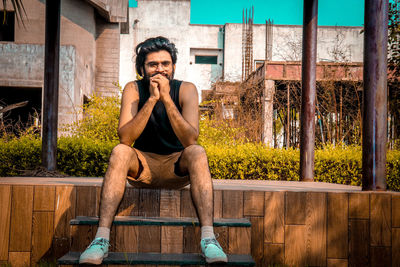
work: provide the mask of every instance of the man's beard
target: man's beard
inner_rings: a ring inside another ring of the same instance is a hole
[[[174,76],[174,71],[173,69],[171,75],[169,75],[166,73],[157,72],[150,76],[147,74],[145,70],[143,70],[144,73],[143,80],[146,84],[150,84],[150,78],[156,75],[160,74],[167,78],[170,81],[172,81]]]

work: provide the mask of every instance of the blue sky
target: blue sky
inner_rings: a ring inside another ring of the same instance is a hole
[[[191,24],[218,24],[222,25],[226,23],[242,23],[242,12],[243,8],[249,8],[253,5],[255,10],[254,15],[255,23],[264,24],[266,19],[272,19],[275,24],[301,25],[303,16],[303,0],[207,0],[191,0]],[[318,25],[325,26],[362,26],[364,22],[364,0],[320,0],[318,3]],[[128,0],[131,7],[138,6],[135,0]]]

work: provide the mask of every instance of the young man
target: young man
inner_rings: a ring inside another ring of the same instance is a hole
[[[113,150],[110,157],[108,169],[103,182],[101,198],[99,227],[95,239],[80,256],[80,263],[101,264],[102,260],[108,255],[110,228],[118,206],[123,196],[127,178],[129,183],[136,187],[157,188],[181,188],[190,183],[190,189],[192,197],[201,225],[201,249],[208,263],[227,261],[227,257],[215,238],[213,230],[213,187],[206,154],[203,148],[196,144],[199,133],[199,118],[197,89],[192,83],[173,80],[177,55],[177,51],[174,44],[164,37],[149,38],[136,47],[136,71],[144,79],[129,83],[124,87],[118,131],[120,142]]]

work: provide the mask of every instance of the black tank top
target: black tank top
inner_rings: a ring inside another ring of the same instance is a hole
[[[160,101],[158,101],[153,110],[145,128],[139,138],[134,142],[134,147],[142,151],[166,155],[175,152],[182,151],[184,148],[174,132],[171,125],[165,109],[164,104]],[[139,93],[139,100],[138,111],[142,108],[150,96],[148,85],[143,80],[137,81]],[[179,92],[182,81],[176,80],[172,80],[170,83],[170,96],[181,114],[182,111],[179,102]]]

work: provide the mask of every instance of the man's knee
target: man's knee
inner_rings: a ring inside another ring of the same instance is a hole
[[[183,152],[183,156],[190,161],[191,160],[196,160],[200,158],[204,158],[207,159],[207,156],[205,150],[202,146],[198,145],[191,145],[187,147],[186,147]]]
[[[111,153],[110,159],[110,163],[111,165],[120,163],[124,163],[130,160],[131,160],[133,154],[135,153],[133,149],[130,147],[126,145],[122,144],[117,144],[113,149]]]

